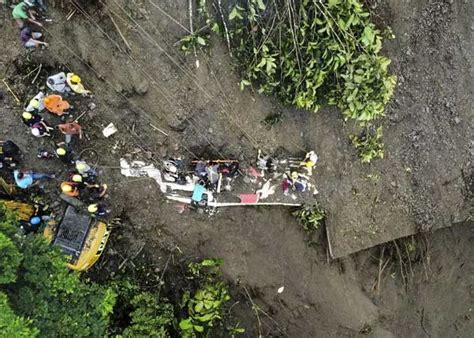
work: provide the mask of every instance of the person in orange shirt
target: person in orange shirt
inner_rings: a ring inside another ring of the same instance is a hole
[[[68,123],[60,124],[57,126],[61,133],[65,135],[66,140],[64,141],[68,144],[70,143],[72,139],[72,135],[79,135],[79,138],[82,139],[82,129],[78,122],[72,122]]]
[[[79,184],[75,182],[65,182],[61,183],[61,189],[62,193],[68,196],[73,197],[78,197],[80,194],[80,190],[78,186]]]
[[[61,116],[66,113],[68,113],[64,111],[70,109],[70,104],[65,100],[63,100],[61,96],[57,95],[49,95],[44,98],[44,105],[46,109],[50,112],[59,116]]]

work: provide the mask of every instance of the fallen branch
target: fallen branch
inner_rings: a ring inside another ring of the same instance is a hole
[[[217,3],[218,3],[218,7],[221,17],[224,28],[225,34],[226,39],[229,52],[229,54],[232,58],[231,46],[230,45],[230,40],[227,25],[226,23],[224,14],[222,9],[221,0],[218,0]]]
[[[110,13],[111,12],[107,12],[107,14],[114,26],[117,31],[125,44],[128,50],[131,51],[132,48],[131,47],[129,43],[125,37],[117,24]]]
[[[77,10],[75,9],[73,9],[68,15],[66,19],[66,21],[69,21],[75,14]]]
[[[258,325],[258,337],[264,337],[262,336],[261,327],[261,322],[259,314],[259,308],[254,302],[245,286],[242,286],[249,300],[252,305],[252,309],[254,310],[256,317]]]
[[[191,35],[194,35],[193,24],[193,8],[192,4],[193,0],[189,0],[188,3],[189,17],[190,31]],[[192,44],[193,50],[193,52],[196,59],[196,68],[199,68],[199,61],[197,57],[196,47],[194,43]]]
[[[21,104],[21,100],[18,97],[13,91],[7,83],[5,77],[2,81],[5,85],[9,92],[13,95],[15,99],[18,104]]]
[[[37,70],[40,66],[35,67],[34,69],[24,76],[23,75],[23,79],[26,79],[27,78]]]
[[[159,128],[150,123],[150,126],[154,129],[162,133],[163,135],[168,136],[169,136],[168,134]]]
[[[33,80],[32,79],[32,84],[34,84],[38,77],[41,71],[42,67],[42,63],[41,63],[37,72]]]

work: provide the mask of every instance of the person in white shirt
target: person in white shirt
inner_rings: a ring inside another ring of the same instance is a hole
[[[71,90],[68,86],[66,80],[66,75],[63,71],[59,73],[48,77],[47,82],[47,86],[53,91],[60,93],[66,93],[71,91]]]
[[[45,95],[43,92],[39,92],[36,96],[31,99],[28,105],[25,109],[26,112],[31,112],[35,111],[39,113],[40,112],[45,109],[44,103],[44,99]]]

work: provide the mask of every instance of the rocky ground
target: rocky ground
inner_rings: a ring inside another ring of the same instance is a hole
[[[387,112],[385,139],[387,158],[369,166],[360,164],[347,138],[352,126],[344,124],[335,110],[324,110],[316,115],[282,106],[274,99],[238,90],[239,80],[223,43],[216,38],[208,54],[199,54],[200,67],[196,70],[194,56],[182,57],[175,44],[186,32],[149,2],[108,0],[103,6],[87,6],[84,14],[79,7],[69,21],[67,16],[74,7],[51,9],[52,22],[44,29],[50,48],[28,53],[20,48],[16,31],[8,13],[2,13],[3,43],[5,47],[0,53],[0,70],[22,101],[34,95],[48,73],[61,67],[78,72],[93,91],[96,108],[87,112],[81,120],[87,138],[75,145],[77,152],[97,151],[100,174],[111,187],[108,202],[125,221],[123,229],[115,232],[100,268],[105,270],[110,262],[134,255],[140,249],[155,261],[157,271],[161,271],[170,252],[177,257],[221,257],[225,259],[224,272],[241,302],[233,310],[251,337],[258,333],[259,326],[242,285],[266,314],[260,313],[262,334],[298,337],[371,335],[376,336],[469,336],[474,328],[472,317],[473,233],[469,219],[472,203],[472,47],[473,4],[468,1],[370,1],[376,22],[391,26],[397,38],[386,45],[386,52],[393,60],[393,71],[399,76],[399,88]],[[190,158],[204,154],[252,161],[258,148],[271,152],[284,148],[288,154],[301,154],[310,149],[316,150],[321,160],[317,171],[318,199],[328,212],[327,231],[331,240],[333,255],[337,257],[422,230],[431,230],[460,223],[455,226],[416,237],[416,244],[424,253],[403,273],[397,255],[381,257],[381,246],[344,258],[331,261],[323,231],[316,246],[308,246],[302,231],[286,209],[252,209],[224,210],[211,218],[190,212],[179,214],[175,205],[166,201],[153,181],[124,178],[117,169],[119,158],[125,156],[155,163],[162,157],[180,155]],[[34,139],[20,121],[21,109],[4,87],[4,97],[0,117],[3,138],[14,139],[26,153],[25,166],[65,174],[66,168],[53,160],[43,163],[35,158],[37,147],[52,147],[50,141]],[[187,27],[187,2],[160,1],[158,6]],[[281,111],[284,121],[269,130],[261,123],[267,115]],[[101,130],[112,121],[120,131],[109,140],[101,136]],[[111,13],[132,47],[129,53],[107,13]],[[39,64],[43,64],[38,80],[31,84],[34,75],[25,76]],[[78,99],[77,109],[84,112],[86,103]],[[55,185],[46,188],[52,197],[56,194]],[[388,262],[379,279],[380,262]],[[282,294],[276,292],[281,286],[286,287]],[[165,136],[151,125],[164,131],[170,136]]]

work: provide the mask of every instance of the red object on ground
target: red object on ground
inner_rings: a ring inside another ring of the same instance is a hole
[[[243,203],[257,203],[259,199],[259,196],[256,194],[241,194],[239,196],[242,204]]]
[[[260,172],[256,169],[253,167],[249,167],[247,171],[247,174],[250,176],[257,177],[261,177],[263,176],[261,172]]]

